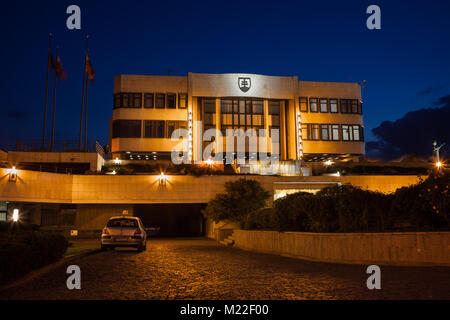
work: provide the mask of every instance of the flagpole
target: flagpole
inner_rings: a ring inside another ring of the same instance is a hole
[[[49,73],[50,69],[50,59],[51,43],[52,35],[53,34],[49,33],[49,42],[47,58],[48,62],[47,64],[46,83],[45,96],[44,113],[43,130],[42,147],[43,151],[45,147],[46,124],[47,112],[48,92]]]
[[[52,126],[51,142],[50,151],[51,152],[53,152],[54,140],[54,134],[55,120],[55,116],[56,98],[56,91],[57,77],[57,73],[55,69],[54,86],[53,107]],[[58,45],[56,48],[56,59],[58,59]]]
[[[88,80],[86,76],[86,87],[85,104],[85,112],[84,117],[85,115],[84,122],[85,135],[84,138],[85,138],[84,143],[84,151],[87,152],[87,116],[88,98]]]
[[[86,74],[86,61],[88,46],[88,41],[89,35],[87,35],[86,38],[86,43],[84,61],[83,80],[83,89],[82,94],[81,111],[80,124],[79,141],[79,150],[81,151],[82,136],[83,120],[84,102],[85,96],[85,92]]]

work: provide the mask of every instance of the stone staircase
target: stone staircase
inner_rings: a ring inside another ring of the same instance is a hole
[[[235,240],[233,236],[233,234],[230,235],[222,240],[223,241],[219,241],[220,244],[228,247],[229,246],[233,246],[235,242]]]

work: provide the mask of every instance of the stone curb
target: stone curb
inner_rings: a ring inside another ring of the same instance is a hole
[[[67,263],[76,259],[99,253],[102,249],[96,249],[88,251],[81,253],[68,256],[62,258],[56,262],[38,269],[32,271],[28,273],[23,277],[10,283],[4,285],[0,287],[0,292],[5,291],[12,288],[20,286],[48,273],[49,272]]]

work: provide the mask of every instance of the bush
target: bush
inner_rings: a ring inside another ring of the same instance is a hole
[[[447,230],[450,224],[450,172],[434,172],[425,180],[415,185],[398,189],[395,193],[393,203],[395,215],[395,225],[405,224],[416,230]]]
[[[32,270],[46,265],[56,261],[62,257],[68,246],[68,242],[61,234],[35,231],[9,231],[0,233],[0,261],[3,261],[0,265],[0,284],[22,276]]]
[[[279,224],[278,217],[275,213],[275,210],[272,208],[264,208],[252,212],[247,216],[243,228],[247,230],[254,230],[269,229],[269,230],[278,228]]]
[[[215,198],[209,201],[207,206],[203,212],[204,216],[216,222],[227,220],[237,222],[243,227],[247,219],[247,215],[252,212],[260,209],[264,207],[266,202],[269,197],[269,193],[261,187],[258,181],[242,178],[235,181],[230,181],[225,183],[225,192],[217,194]]]
[[[385,194],[366,190],[350,185],[338,185],[322,189],[315,195],[302,192],[291,194],[275,201],[273,210],[255,211],[249,215],[245,224],[246,229],[269,229],[282,231],[323,232],[379,232],[405,230],[423,231],[444,230],[449,230],[450,224],[450,172],[442,173],[433,173],[424,181],[412,186],[401,188],[392,194]]]

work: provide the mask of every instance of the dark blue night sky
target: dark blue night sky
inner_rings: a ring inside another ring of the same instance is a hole
[[[0,82],[2,124],[0,128],[0,146],[13,147],[17,139],[41,138],[47,56],[48,33],[53,32],[60,47],[60,55],[68,76],[67,81],[58,83],[57,96],[56,139],[78,139],[83,68],[84,34],[90,34],[90,57],[97,75],[94,85],[90,87],[88,136],[106,145],[108,136],[108,121],[112,114],[113,76],[120,74],[167,74],[168,68],[176,75],[185,75],[189,72],[208,73],[240,72],[273,75],[297,75],[301,80],[324,81],[367,81],[363,94],[366,141],[375,139],[371,131],[385,120],[395,121],[409,111],[433,107],[433,102],[450,94],[450,1],[196,1],[90,1],[19,1],[3,4],[0,31],[3,42],[1,56],[3,74]],[[66,7],[72,4],[80,5],[82,14],[82,31],[74,31],[66,29]],[[381,7],[382,30],[367,30],[366,25],[366,7],[374,3]]]

